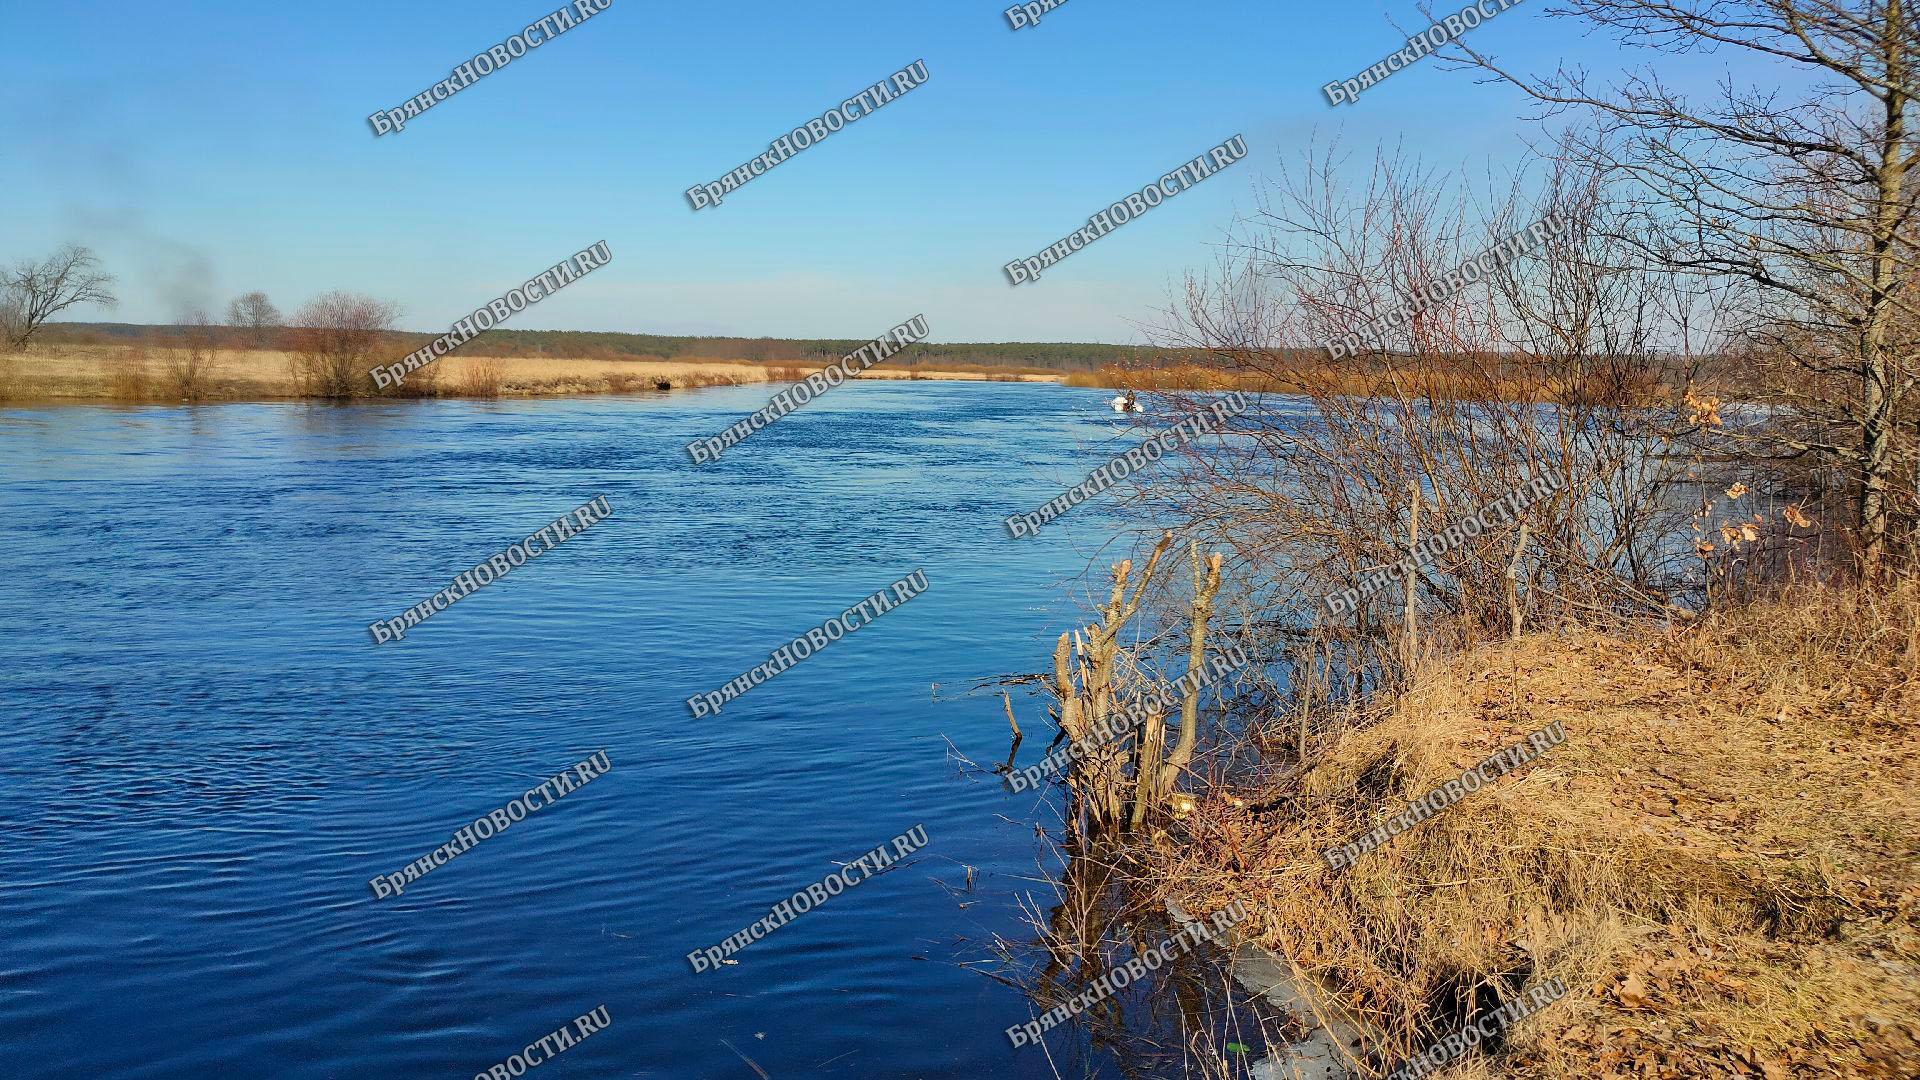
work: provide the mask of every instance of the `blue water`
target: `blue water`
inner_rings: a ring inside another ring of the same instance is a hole
[[[754,1077],[746,1056],[773,1076],[1051,1077],[1044,1051],[1011,1049],[1001,1030],[1033,1015],[1021,992],[977,973],[991,936],[1029,937],[1015,898],[1047,892],[1035,804],[956,764],[1004,759],[1008,728],[997,693],[967,693],[979,680],[1039,668],[1078,607],[1078,580],[1113,524],[1088,505],[1034,539],[1011,541],[1000,519],[1039,506],[1099,461],[1096,446],[1121,435],[1102,392],[1043,385],[851,383],[696,470],[682,448],[764,404],[767,388],[549,401],[0,411],[0,718],[0,792],[7,808],[0,850],[0,1035],[14,1077],[471,1077],[599,1005],[612,1024],[537,1068],[540,1077]],[[773,904],[918,823],[931,842],[904,867],[860,884],[738,954],[739,964],[695,975],[684,956],[745,928]],[[929,591],[700,721],[682,703],[761,663],[771,650],[897,578],[924,568]],[[365,628],[426,599],[472,564],[602,493],[613,516],[383,646]],[[444,844],[457,829],[600,749],[612,770],[382,901],[367,884]],[[1032,756],[1047,727],[1034,701],[1017,696]]]

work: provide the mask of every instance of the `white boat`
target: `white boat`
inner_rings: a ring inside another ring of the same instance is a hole
[[[1138,413],[1144,411],[1143,407],[1132,393],[1122,396],[1115,396],[1110,402],[1111,407],[1117,412],[1124,413],[1129,412]]]

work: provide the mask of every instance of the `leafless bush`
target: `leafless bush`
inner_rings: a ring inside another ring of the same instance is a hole
[[[486,399],[497,399],[500,395],[504,372],[504,365],[500,359],[492,357],[473,357],[466,360],[463,375],[462,392],[465,396]]]
[[[204,400],[208,395],[210,370],[218,357],[219,332],[205,312],[196,310],[185,315],[178,321],[182,329],[176,347],[168,351],[165,367],[166,373],[164,391],[167,396],[189,403]]]
[[[393,304],[363,295],[333,290],[300,307],[287,334],[293,380],[301,394],[340,399],[376,393],[369,373],[398,313]],[[409,377],[409,383],[425,374],[425,368]]]
[[[1213,277],[1192,279],[1166,326],[1170,345],[1200,350],[1242,384],[1275,388],[1238,419],[1234,436],[1195,448],[1136,492],[1143,509],[1184,520],[1193,538],[1234,552],[1230,597],[1257,652],[1290,660],[1289,685],[1355,693],[1406,672],[1424,651],[1472,644],[1561,620],[1595,620],[1663,610],[1688,588],[1687,506],[1676,495],[1698,463],[1675,454],[1674,436],[1691,422],[1685,399],[1712,341],[1712,298],[1675,278],[1642,271],[1610,237],[1611,207],[1596,176],[1552,166],[1527,196],[1517,180],[1486,202],[1461,194],[1457,183],[1392,160],[1378,160],[1360,191],[1343,188],[1336,158],[1309,152],[1302,170],[1281,174]],[[1561,481],[1557,494],[1425,561],[1407,585],[1391,585],[1342,618],[1328,618],[1319,601],[1408,554],[1413,545],[1546,476]],[[1571,225],[1445,298],[1413,305],[1453,270],[1548,217]],[[1348,360],[1299,364],[1300,351],[1357,336],[1364,346]],[[1152,396],[1159,412],[1192,413],[1205,397],[1167,390]],[[1351,394],[1351,371],[1363,372],[1373,393]]]
[[[1113,566],[1111,592],[1097,622],[1060,635],[1045,685],[1056,701],[1054,712],[1064,739],[1082,741],[1145,701],[1152,686],[1123,637],[1174,538],[1169,532],[1161,537],[1136,578],[1131,559]],[[1187,688],[1180,700],[1178,735],[1170,746],[1164,739],[1164,718],[1155,709],[1138,729],[1099,748],[1071,766],[1067,776],[1070,805],[1066,816],[1070,830],[1105,836],[1136,830],[1148,821],[1161,818],[1195,752],[1199,735],[1199,687]],[[1184,674],[1204,677],[1205,646],[1222,564],[1221,554],[1202,560],[1197,548],[1189,550],[1194,579],[1188,616]]]

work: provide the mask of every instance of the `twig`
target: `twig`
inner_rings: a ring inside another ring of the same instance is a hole
[[[764,1080],[771,1080],[770,1074],[750,1058],[743,1054],[723,1037],[720,1041],[738,1056],[746,1063]]]

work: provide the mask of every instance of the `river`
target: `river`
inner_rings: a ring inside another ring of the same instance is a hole
[[[1079,581],[1114,524],[1089,505],[1031,539],[1011,540],[1000,519],[1041,505],[1127,440],[1100,392],[1045,384],[850,383],[696,469],[683,448],[765,403],[767,387],[541,401],[0,410],[0,619],[11,657],[0,673],[0,781],[10,820],[0,852],[0,1036],[19,1076],[96,1078],[474,1076],[601,1005],[609,1024],[538,1066],[540,1077],[737,1077],[813,1075],[944,1077],[1053,1076],[1045,1051],[1012,1049],[1002,1030],[1034,1015],[1022,992],[982,975],[992,937],[1031,937],[1016,899],[1049,893],[1045,810],[956,762],[1002,760],[1009,732],[997,693],[969,691],[984,678],[1037,669],[1077,610]],[[612,516],[383,645],[366,628],[429,598],[461,571],[600,494]],[[701,720],[686,705],[877,589],[921,569],[929,589]],[[929,843],[897,868],[859,883],[702,974],[685,958],[762,918],[774,904],[918,824]],[[381,900],[369,888],[541,781],[604,749],[612,769]],[[1016,694],[1031,753],[1049,729],[1034,700]]]

